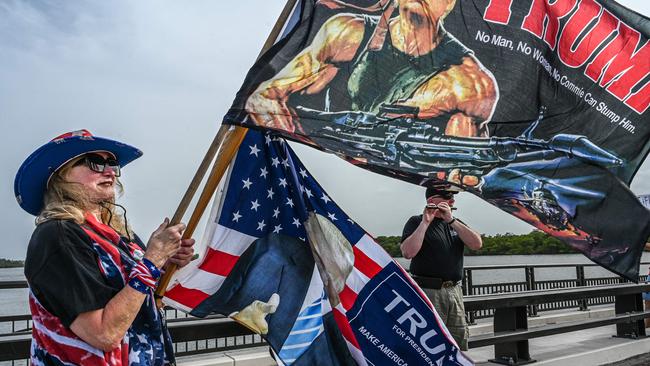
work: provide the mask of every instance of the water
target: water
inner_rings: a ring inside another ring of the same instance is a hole
[[[496,265],[526,265],[560,263],[581,263],[588,264],[593,263],[581,254],[558,254],[556,255],[515,255],[493,256],[471,256],[465,257],[465,266]],[[0,316],[17,315],[29,314],[27,295],[27,289],[10,289],[8,290],[0,290]],[[523,269],[509,269],[505,270],[487,270],[475,271],[473,275],[473,284],[480,284],[500,282],[519,282],[525,280]],[[575,268],[563,268],[535,269],[536,280],[551,280],[575,278]],[[9,281],[24,280],[23,268],[0,268],[0,281]],[[612,277],[612,273],[600,267],[585,267],[585,274],[587,278],[596,277]],[[642,262],[650,262],[650,252],[643,252]],[[409,261],[398,257],[399,262],[407,269]],[[647,273],[647,266],[641,267],[641,273]]]
[[[575,263],[593,264],[594,263],[581,254],[557,254],[555,255],[517,255],[495,256],[477,256],[465,257],[465,266],[471,266],[494,265],[519,265]],[[473,284],[482,284],[500,282],[518,282],[525,281],[524,269],[503,269],[501,270],[486,270],[474,271],[473,276]],[[535,279],[538,281],[568,279],[576,278],[576,272],[574,267],[566,267],[564,268],[543,268],[535,269]],[[585,267],[585,278],[604,277],[613,277],[617,275],[599,266]],[[644,252],[642,256],[641,262],[650,262],[650,252]],[[643,266],[639,271],[643,274],[647,274],[648,270],[647,266]]]
[[[492,256],[465,256],[465,266],[506,265],[533,265],[546,264],[569,263],[591,264],[594,263],[581,254],[556,254],[552,255],[514,255]],[[523,269],[500,269],[498,270],[478,270],[473,273],[472,280],[475,285],[481,284],[505,282],[521,282],[525,281],[525,274]],[[575,268],[571,267],[564,268],[543,268],[535,269],[535,277],[537,281],[567,279],[577,278]],[[612,277],[616,275],[599,266],[585,267],[585,275],[588,278],[599,277]],[[407,269],[410,261],[402,258],[397,258],[398,262]],[[650,252],[644,252],[642,256],[642,262],[650,262]],[[641,274],[646,274],[648,270],[647,266],[643,266],[640,270]]]
[[[24,315],[29,313],[28,300],[28,289],[8,289],[6,290],[0,290],[0,316],[19,315]],[[0,268],[0,281],[16,281],[25,280],[23,273],[23,267],[17,268]]]

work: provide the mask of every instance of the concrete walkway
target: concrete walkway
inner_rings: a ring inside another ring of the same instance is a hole
[[[648,352],[643,354],[626,359],[625,360],[605,365],[606,366],[646,366],[650,365],[650,350]]]
[[[537,361],[535,365],[571,366],[596,365],[603,365],[624,360],[637,355],[650,353],[650,338],[638,339],[616,338],[616,325],[611,325],[597,328],[531,339],[529,341],[529,346],[531,358]],[[614,315],[614,311],[610,304],[591,308],[587,311],[564,311],[546,312],[541,316],[528,319],[529,328],[550,324],[608,317]],[[494,345],[480,348],[471,349],[466,353],[479,365],[497,365],[487,361],[494,358]],[[472,335],[492,333],[491,319],[486,319],[481,323],[469,328]],[[648,366],[650,363],[640,365]],[[632,363],[628,366],[636,365]]]
[[[243,350],[187,356],[179,357],[176,362],[180,366],[274,366],[278,364],[270,357],[269,348],[265,347],[259,347]]]
[[[612,325],[593,329],[537,338],[529,340],[531,358],[537,361],[535,365],[571,366],[596,365],[602,365],[619,361],[641,354],[650,352],[650,338],[636,339],[617,338],[612,336],[616,331],[616,326]],[[478,365],[494,365],[487,360],[494,358],[494,346],[470,349],[467,353]]]

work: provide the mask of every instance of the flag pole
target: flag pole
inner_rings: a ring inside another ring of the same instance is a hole
[[[184,239],[191,237],[212,196],[245,136],[248,129],[237,126],[226,126],[222,125],[209,148],[170,222],[170,226],[178,223],[184,215],[204,176],[217,151],[219,151],[209,176],[188,223],[183,235]],[[298,0],[288,0],[264,44],[258,58],[272,46],[278,37]],[[162,307],[162,298],[173,275],[177,269],[176,265],[170,263],[166,268],[164,274],[161,278],[155,292],[155,296],[158,307]]]
[[[181,201],[170,221],[170,225],[174,225],[180,222],[186,211],[191,201],[206,173],[208,168],[215,156],[227,132],[227,128],[220,128],[204,157]]]

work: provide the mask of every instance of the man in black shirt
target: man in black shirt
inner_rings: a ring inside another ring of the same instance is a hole
[[[463,257],[464,245],[476,251],[482,247],[482,241],[480,235],[462,222],[453,217],[452,210],[454,202],[453,195],[457,192],[449,191],[447,187],[429,187],[426,192],[426,205],[422,215],[412,216],[405,225],[403,232],[400,248],[404,258],[411,259],[410,271],[415,281],[421,286],[461,349],[467,350],[468,329],[465,319],[465,314],[460,283],[463,271]]]

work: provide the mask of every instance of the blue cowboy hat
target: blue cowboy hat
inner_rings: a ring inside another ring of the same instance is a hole
[[[63,134],[58,136],[35,151],[22,163],[16,175],[14,183],[14,192],[19,205],[26,211],[35,216],[39,214],[44,204],[44,197],[48,182],[53,173],[71,160],[88,152],[105,151],[113,154],[121,167],[142,156],[142,151],[134,147],[120,142],[105,138],[94,136],[86,129]]]

